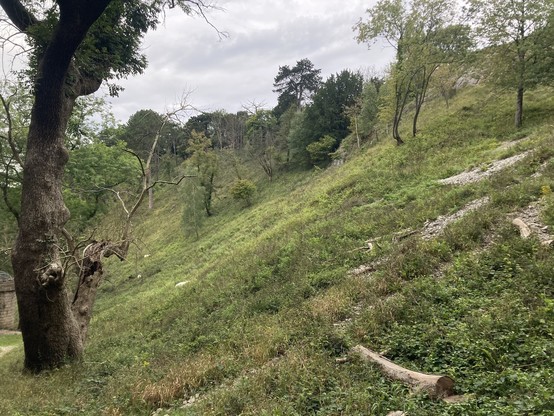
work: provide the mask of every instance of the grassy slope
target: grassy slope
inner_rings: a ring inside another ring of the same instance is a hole
[[[437,101],[422,115],[421,136],[398,149],[388,141],[363,150],[344,165],[310,173],[282,175],[273,184],[259,183],[260,192],[252,207],[244,209],[221,191],[214,216],[206,221],[198,240],[183,237],[180,223],[183,195],[174,189],[159,192],[155,210],[144,214],[136,233],[142,238],[130,262],[108,264],[108,277],[98,301],[85,361],[35,378],[21,374],[21,349],[0,360],[0,413],[14,415],[104,414],[108,415],[149,414],[160,405],[173,415],[283,415],[306,414],[333,415],[384,415],[393,410],[405,410],[411,415],[446,414],[553,414],[554,369],[552,272],[554,263],[551,249],[541,247],[536,240],[522,241],[505,216],[542,197],[545,222],[554,227],[554,163],[548,162],[541,178],[530,175],[554,155],[551,128],[554,105],[551,90],[529,94],[526,131],[515,134],[510,127],[512,96],[492,95],[483,88],[471,88],[455,98],[447,111]],[[382,351],[397,362],[419,371],[451,374],[456,380],[458,393],[473,394],[467,403],[456,405],[434,402],[384,378],[377,370],[355,359],[341,365],[335,362],[357,343]],[[426,220],[455,212],[469,202],[489,194],[493,203],[448,228],[442,237],[424,242],[415,235],[396,243],[391,236],[399,230],[421,228]],[[533,147],[536,151],[522,163],[484,182],[460,187],[438,185],[436,180]],[[385,259],[370,276],[353,277],[347,272],[355,267]],[[366,239],[383,237],[377,251],[358,250]],[[500,143],[527,136],[515,149],[499,150]],[[200,395],[192,406],[180,408],[185,398]],[[184,279],[190,283],[179,289],[173,286]]]

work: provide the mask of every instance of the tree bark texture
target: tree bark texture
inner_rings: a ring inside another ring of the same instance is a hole
[[[35,99],[31,115],[23,177],[19,231],[12,254],[15,283],[25,355],[25,367],[34,372],[59,366],[66,361],[80,357],[84,349],[78,325],[73,316],[60,251],[62,230],[70,215],[62,198],[62,186],[64,167],[69,156],[64,146],[63,135],[76,98],[84,91],[85,83],[76,80],[72,86],[67,86],[67,74],[71,67],[74,54],[91,26],[107,7],[109,0],[89,1],[59,1],[60,19],[39,61],[34,91]],[[34,20],[30,13],[21,13],[24,8],[18,0],[1,0],[0,4],[17,27],[25,33]],[[12,16],[9,11],[14,8],[20,10]]]
[[[73,297],[73,301],[71,307],[73,316],[78,325],[81,342],[84,344],[87,337],[89,324],[92,317],[92,309],[96,299],[97,290],[102,280],[103,272],[102,261],[104,257],[109,257],[114,254],[121,259],[125,257],[128,247],[126,243],[115,244],[109,241],[104,241],[98,242],[94,241],[83,250],[82,260],[79,266],[79,277],[78,284]]]

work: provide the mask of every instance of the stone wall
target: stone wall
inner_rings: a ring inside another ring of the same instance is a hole
[[[4,329],[13,330],[17,329],[17,307],[14,283],[13,279],[0,276],[0,329]]]

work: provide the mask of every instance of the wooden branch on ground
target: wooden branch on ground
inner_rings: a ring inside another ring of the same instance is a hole
[[[519,232],[520,230],[520,235],[523,239],[527,239],[531,234],[531,230],[529,226],[520,218],[515,218],[512,222],[512,224],[519,228]]]
[[[418,391],[424,391],[428,393],[431,398],[443,398],[453,395],[454,384],[454,380],[447,376],[425,374],[409,370],[394,363],[382,356],[360,345],[353,347],[353,352],[359,355],[363,359],[378,364],[382,372],[392,379],[400,381],[406,384]]]

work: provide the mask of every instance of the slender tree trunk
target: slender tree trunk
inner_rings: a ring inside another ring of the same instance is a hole
[[[393,138],[396,140],[396,144],[399,146],[404,144],[404,142],[401,137],[398,129],[399,127],[399,125],[400,119],[396,120],[396,118],[393,122]]]
[[[357,116],[354,116],[355,130],[356,137],[357,141],[357,148],[359,149],[361,145],[360,140],[360,138],[358,128]]]
[[[525,85],[526,69],[526,37],[527,39],[526,30],[525,8],[521,11],[521,15],[519,21],[518,34],[518,38],[516,41],[518,60],[517,64],[518,66],[518,83],[516,99],[515,126],[518,129],[522,127],[523,121],[523,106]]]
[[[397,86],[396,100],[395,113],[393,118],[392,133],[393,137],[396,141],[396,145],[401,145],[405,143],[404,142],[401,137],[399,132],[399,128],[402,116],[403,108],[401,97]]]
[[[421,104],[418,102],[416,97],[416,104],[415,109],[412,126],[412,137],[416,137],[417,133],[417,125],[418,119],[420,112],[421,108]]]
[[[520,81],[517,91],[516,102],[515,123],[515,127],[517,128],[521,128],[523,124],[523,112],[524,92],[524,88],[523,83],[524,82]]]
[[[149,167],[148,166],[146,174],[146,178],[147,186],[149,187],[148,192],[148,209],[151,210],[153,209],[153,188],[151,187],[152,183],[152,177],[151,168]]]

